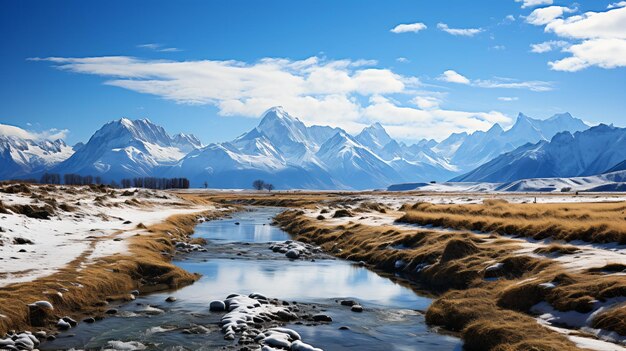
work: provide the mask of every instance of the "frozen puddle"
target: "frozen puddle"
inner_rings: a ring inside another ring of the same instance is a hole
[[[304,304],[309,308],[330,317],[333,322],[311,323],[299,321],[286,322],[285,327],[297,332],[305,342],[323,350],[461,350],[461,341],[457,338],[436,333],[426,326],[423,314],[419,312],[428,309],[430,299],[417,295],[410,289],[346,261],[328,258],[289,260],[284,254],[270,250],[272,244],[289,240],[288,234],[270,224],[272,218],[281,209],[257,208],[252,211],[239,213],[231,218],[200,223],[196,229],[196,236],[208,239],[207,252],[192,252],[176,263],[189,271],[201,273],[203,277],[194,284],[176,291],[142,296],[133,302],[119,307],[120,315],[91,324],[81,323],[52,342],[45,343],[40,349],[79,349],[212,350],[216,349],[239,350],[238,340],[225,340],[220,322],[225,312],[210,312],[209,305],[212,300],[221,300],[233,293],[244,295],[259,293],[271,298]],[[341,300],[354,300],[364,308],[362,312],[352,312],[351,307],[340,304]],[[175,296],[178,300],[172,303],[164,302],[168,296]],[[164,313],[150,313],[160,309]]]

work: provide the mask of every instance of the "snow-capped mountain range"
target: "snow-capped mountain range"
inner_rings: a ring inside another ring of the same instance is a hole
[[[159,173],[159,168],[176,163],[189,152],[203,146],[195,136],[191,135],[179,134],[172,137],[161,127],[154,124],[147,119],[135,120],[133,121],[125,118],[107,123],[92,136],[86,144],[80,146],[70,157],[51,168],[49,172],[58,173],[72,173],[84,175],[97,175],[106,180],[118,180],[122,178],[145,176],[153,176]]]
[[[520,113],[514,125],[505,132],[499,124],[495,124],[486,132],[478,131],[471,134],[464,133],[454,134],[434,147],[433,150],[447,159],[453,164],[457,166],[459,172],[468,172],[502,154],[513,150],[527,143],[533,143],[550,140],[556,134],[563,131],[575,132],[585,130],[589,128],[582,120],[572,117],[569,113],[559,114],[545,120],[534,119]]]
[[[65,144],[64,140],[38,140],[11,135],[4,135],[0,134],[0,179],[9,179],[30,174],[34,174],[48,169],[71,156],[74,152],[72,147]]]
[[[146,119],[133,121],[125,118],[105,124],[85,144],[79,143],[72,148],[62,143],[57,152],[31,151],[33,155],[44,155],[37,158],[17,155],[15,145],[26,140],[16,140],[8,147],[4,141],[8,136],[0,137],[1,164],[2,168],[1,178],[36,177],[45,171],[99,176],[108,181],[138,176],[181,177],[189,178],[192,186],[201,186],[206,182],[214,188],[249,188],[252,181],[259,178],[274,184],[279,189],[297,188],[310,189],[359,189],[382,188],[395,183],[441,181],[456,177],[503,157],[503,153],[513,153],[534,143],[545,144],[561,131],[575,133],[590,128],[584,122],[567,114],[556,115],[546,120],[538,120],[520,114],[515,124],[507,130],[496,124],[486,132],[457,133],[440,142],[425,139],[411,145],[394,140],[378,122],[353,135],[341,129],[324,126],[308,126],[279,107],[273,107],[265,113],[257,127],[229,142],[215,143],[205,146],[193,135],[180,134],[171,136],[161,127]],[[29,151],[46,143],[30,141]],[[19,167],[15,167],[16,159],[25,160]],[[607,164],[621,156],[607,157]],[[626,157],[607,166],[614,166]]]
[[[462,182],[504,182],[530,178],[578,177],[593,175],[620,170],[623,166],[626,159],[626,128],[620,128],[601,124],[580,132],[562,132],[557,134],[549,141],[542,140],[536,143],[529,143],[507,153],[502,154],[472,171],[452,180]]]

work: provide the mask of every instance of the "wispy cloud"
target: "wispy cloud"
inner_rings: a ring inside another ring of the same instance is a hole
[[[477,87],[488,88],[515,89],[521,89],[528,90],[536,92],[544,92],[554,90],[552,82],[540,81],[519,81],[511,79],[495,78],[497,79],[479,80],[475,80],[471,83]]]
[[[423,30],[427,29],[427,26],[423,23],[418,22],[416,23],[404,24],[400,24],[390,30],[393,33],[404,33],[411,32],[416,33]]]
[[[504,78],[498,77],[491,79],[476,79],[472,80],[461,74],[453,70],[447,70],[442,75],[437,78],[439,80],[457,84],[470,85],[475,87],[486,88],[515,89],[523,89],[538,92],[543,92],[553,90],[553,85],[551,82],[541,81],[521,81],[509,78]]]
[[[281,105],[307,123],[336,125],[354,132],[373,121],[379,121],[389,125],[397,137],[414,139],[424,137],[441,138],[452,132],[467,130],[486,130],[495,122],[506,124],[511,118],[497,111],[470,111],[448,110],[441,106],[443,102],[437,95],[417,91],[423,85],[416,77],[401,75],[370,60],[329,60],[318,57],[296,60],[280,58],[266,58],[253,62],[207,60],[183,61],[148,60],[125,56],[72,58],[54,57],[38,59],[54,63],[57,68],[68,71],[105,77],[105,84],[156,96],[182,104],[199,104],[216,106],[221,116],[233,116],[257,117],[269,107]]]
[[[443,23],[438,23],[437,28],[449,34],[456,36],[464,36],[471,37],[476,35],[484,31],[482,28],[467,28],[463,29],[457,28],[450,28],[447,24]]]
[[[507,102],[516,101],[520,99],[517,97],[498,97],[498,100]]]
[[[404,57],[400,57],[396,58],[396,61],[402,63],[408,63],[411,61],[408,58]]]
[[[552,41],[548,41],[540,43],[530,45],[531,49],[531,52],[536,53],[542,53],[549,52],[553,50],[564,48],[568,47],[570,44],[569,42],[560,40],[554,40]]]
[[[12,125],[0,124],[0,135],[16,137],[24,139],[30,139],[38,141],[45,140],[49,140],[64,139],[70,131],[66,129],[60,130],[55,128],[41,131],[26,130]],[[31,125],[28,122],[27,125]]]
[[[166,47],[162,44],[154,43],[149,43],[145,44],[141,44],[136,47],[141,48],[150,50],[158,52],[177,52],[182,51],[178,48],[172,47]]]
[[[612,9],[622,7],[626,7],[626,1],[619,1],[621,2],[612,3],[608,5],[607,4],[607,9]]]
[[[553,4],[553,0],[515,0],[515,2],[521,2],[522,4],[522,8],[536,7],[538,6],[551,5]]]

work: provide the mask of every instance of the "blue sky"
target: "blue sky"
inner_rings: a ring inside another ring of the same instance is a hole
[[[51,129],[65,130],[68,142],[86,141],[104,122],[122,117],[149,118],[172,132],[193,132],[205,143],[230,139],[255,126],[263,110],[279,104],[306,122],[341,126],[353,132],[370,123],[380,120],[396,138],[413,141],[424,137],[441,138],[453,131],[484,129],[495,122],[510,126],[518,112],[542,119],[565,110],[589,122],[626,125],[626,43],[625,3],[606,1],[511,0],[393,1],[59,1],[1,1],[0,6],[1,47],[0,122],[39,132]]]

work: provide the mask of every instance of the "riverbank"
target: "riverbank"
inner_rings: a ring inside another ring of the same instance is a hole
[[[363,200],[340,205],[336,202],[316,204],[315,209],[292,210],[277,216],[276,222],[298,240],[319,245],[326,251],[342,258],[362,262],[388,272],[407,276],[442,294],[427,311],[427,320],[430,324],[461,332],[467,350],[572,350],[582,348],[601,350],[622,350],[625,336],[623,317],[626,287],[622,271],[626,265],[623,245],[606,242],[623,235],[615,232],[615,225],[598,225],[597,229],[601,235],[585,234],[590,238],[598,238],[604,245],[573,241],[565,245],[548,238],[544,241],[516,238],[503,235],[428,227],[410,224],[408,218],[417,218],[415,212],[426,204],[393,208],[399,204],[381,196],[378,203]],[[572,206],[576,208],[586,207],[601,212],[616,205],[588,204]],[[486,204],[508,206],[505,201],[487,200]],[[543,219],[550,220],[550,213],[543,211]],[[593,217],[593,224],[597,226],[599,218]]]
[[[48,336],[67,327],[59,319],[80,321],[86,318],[99,319],[112,312],[110,304],[134,299],[137,294],[181,287],[197,280],[198,276],[187,272],[171,263],[171,259],[180,243],[188,243],[198,221],[217,218],[232,212],[232,207],[216,206],[204,200],[184,199],[167,192],[143,190],[116,190],[103,187],[71,187],[17,184],[3,185],[0,191],[1,209],[2,269],[0,293],[0,335],[12,330],[44,331]]]
[[[178,290],[139,295],[132,303],[119,305],[117,314],[93,324],[82,324],[62,334],[55,341],[42,345],[44,350],[73,349],[121,349],[122,344],[144,349],[205,349],[236,350],[285,349],[288,343],[273,344],[274,340],[260,339],[260,335],[273,328],[286,328],[301,336],[304,342],[324,350],[343,351],[361,350],[365,351],[390,350],[447,351],[459,349],[460,339],[427,327],[423,312],[431,302],[429,298],[357,264],[320,253],[317,247],[303,246],[291,241],[288,233],[269,223],[282,209],[270,207],[257,207],[235,213],[230,216],[197,224],[193,237],[206,240],[205,249],[179,255],[171,262],[187,271],[201,274],[201,279]],[[245,310],[222,310],[234,294],[248,297]],[[292,246],[299,251],[299,259],[289,258],[284,249]],[[275,307],[289,308],[289,315],[279,311]],[[232,328],[235,337],[228,327],[232,321],[238,324]]]

